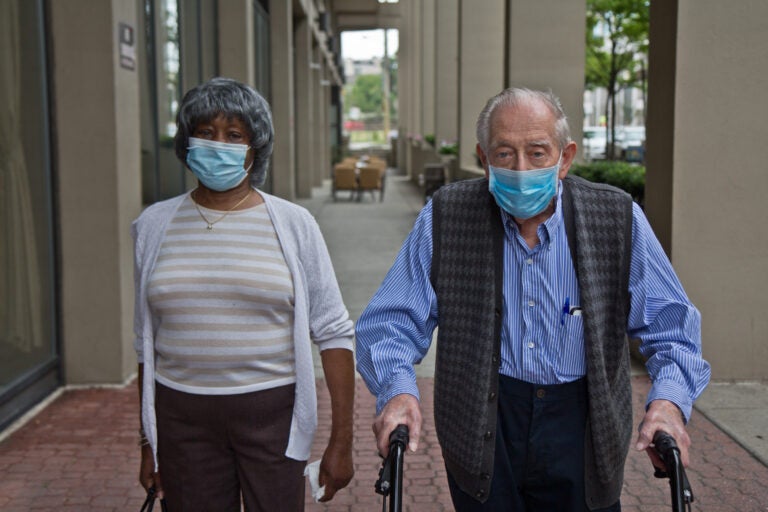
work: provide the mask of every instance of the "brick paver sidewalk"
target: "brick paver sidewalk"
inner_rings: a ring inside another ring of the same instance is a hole
[[[94,389],[66,391],[25,426],[0,443],[0,510],[7,512],[55,511],[59,512],[138,511],[142,501],[142,492],[137,483],[139,452],[136,444],[138,409],[135,384],[119,389]],[[768,469],[702,416],[695,411],[689,427],[694,447],[688,475],[696,497],[693,510],[711,512],[768,512]],[[404,510],[413,512],[452,511],[439,448],[434,433],[432,417],[432,379],[425,378],[418,381],[422,392],[425,423],[419,452],[406,454]],[[308,498],[307,512],[381,510],[381,498],[372,491],[379,467],[371,430],[374,401],[359,379],[357,386],[355,452],[356,475],[350,487],[341,491],[330,505],[315,504]],[[650,464],[645,455],[632,451],[627,462],[626,479],[622,500],[624,512],[658,512],[671,510],[667,481],[652,478]],[[321,455],[330,425],[329,400],[324,382],[318,383],[321,425],[313,451],[313,460]],[[633,379],[636,422],[649,385],[646,376]]]

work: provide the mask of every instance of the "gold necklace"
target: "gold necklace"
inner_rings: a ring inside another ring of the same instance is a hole
[[[244,203],[246,199],[250,196],[252,189],[249,189],[248,193],[232,207],[221,215],[220,217],[212,221],[210,221],[206,218],[196,200],[191,196],[194,204],[200,216],[207,226],[206,230],[212,230],[214,225],[224,219],[225,217],[239,206]]]

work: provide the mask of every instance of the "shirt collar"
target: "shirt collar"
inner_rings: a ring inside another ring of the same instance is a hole
[[[538,227],[538,233],[541,245],[546,246],[556,240],[559,229],[563,221],[562,200],[562,190],[563,192],[562,180],[558,180],[558,189],[556,194],[555,211],[547,220]],[[509,239],[513,239],[519,231],[518,227],[511,214],[500,208],[503,223],[506,235]]]

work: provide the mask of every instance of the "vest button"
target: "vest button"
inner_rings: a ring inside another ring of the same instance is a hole
[[[491,392],[488,394],[488,398],[490,402],[496,398],[496,394],[495,392]]]
[[[497,317],[501,316],[501,312],[500,309],[496,308],[494,312],[495,316]]]
[[[490,479],[490,474],[486,473],[482,473],[480,476],[480,479],[486,481]]]
[[[543,389],[538,389],[536,392],[536,396],[540,399],[545,397],[546,393],[547,392]]]
[[[484,496],[485,492],[484,490],[480,489],[475,493],[475,497],[477,498],[481,498]]]
[[[491,439],[493,434],[492,433],[491,431],[486,431],[484,435],[483,436],[485,440],[489,440]]]

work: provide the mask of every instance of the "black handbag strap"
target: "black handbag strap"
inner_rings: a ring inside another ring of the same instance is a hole
[[[154,505],[156,497],[156,491],[154,487],[151,487],[147,492],[147,496],[139,512],[152,512]],[[165,499],[161,499],[160,502],[162,512],[167,512],[167,505]]]

